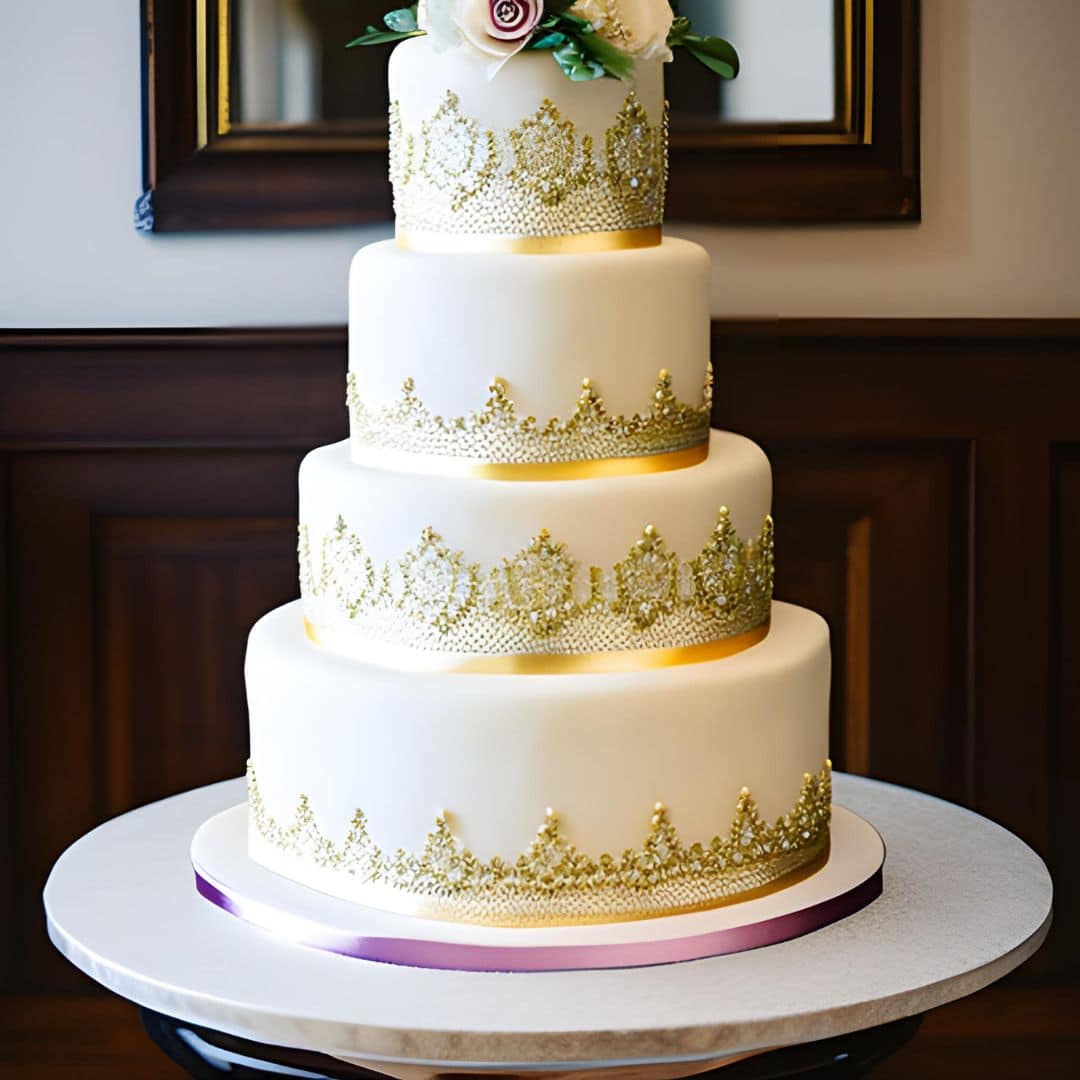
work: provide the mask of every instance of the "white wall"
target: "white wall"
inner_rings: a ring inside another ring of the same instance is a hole
[[[1015,317],[1080,315],[1080,62],[1080,2],[1076,0],[923,0],[922,97],[922,223],[916,226],[841,226],[799,229],[683,229],[710,249],[714,259],[713,312],[728,315],[779,314],[785,316]]]
[[[726,316],[1080,316],[1080,199],[1080,67],[1074,55],[1080,36],[1080,3],[1074,0],[923,0],[923,224],[916,226],[852,226],[791,229],[674,227],[705,244],[714,256],[713,313]],[[345,320],[345,281],[350,255],[359,244],[386,234],[385,228],[237,235],[136,235],[131,208],[140,191],[139,0],[0,0],[0,327],[337,323]]]
[[[353,251],[376,234],[359,228],[235,234],[136,234],[132,214],[141,186],[140,23],[138,0],[0,0],[0,326],[38,327],[167,325],[322,324],[346,320],[346,276]]]

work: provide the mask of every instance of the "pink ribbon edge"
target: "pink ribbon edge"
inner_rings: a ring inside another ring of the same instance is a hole
[[[300,925],[298,920],[289,920],[294,928],[288,932],[278,931],[259,918],[244,900],[228,894],[193,867],[197,892],[211,903],[248,923],[302,945],[357,959],[430,969],[481,972],[515,972],[626,968],[674,963],[736,953],[783,942],[813,932],[861,910],[881,895],[883,888],[883,862],[872,875],[852,888],[804,909],[752,923],[685,937],[654,941],[599,944],[520,946],[479,945],[397,937],[364,935]]]

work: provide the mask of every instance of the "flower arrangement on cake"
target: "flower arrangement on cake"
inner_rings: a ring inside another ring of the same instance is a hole
[[[677,0],[420,0],[417,4],[386,13],[383,28],[370,26],[347,47],[393,43],[414,36],[429,35],[438,49],[464,44],[491,60],[489,75],[493,76],[506,61],[523,50],[548,51],[571,81],[587,81],[603,77],[630,78],[638,59],[671,61],[674,48],[681,47],[722,78],[735,78],[740,65],[736,51],[724,38],[694,34],[690,20],[679,13]]]

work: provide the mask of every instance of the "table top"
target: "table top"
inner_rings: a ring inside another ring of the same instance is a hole
[[[303,948],[269,936],[209,905],[195,893],[189,856],[190,837],[205,818],[245,799],[243,780],[227,781],[152,804],[104,824],[67,849],[54,868],[44,891],[50,937],[76,966],[118,994],[154,1010],[245,1038],[374,1062],[514,1068],[690,1062],[837,1035],[913,1015],[976,991],[1019,965],[1039,947],[1049,927],[1053,889],[1045,865],[1027,845],[997,825],[959,806],[891,785],[836,773],[833,798],[874,823],[887,845],[884,895],[862,912],[803,938],[744,953],[660,967],[620,970],[513,974],[436,971],[377,964]]]

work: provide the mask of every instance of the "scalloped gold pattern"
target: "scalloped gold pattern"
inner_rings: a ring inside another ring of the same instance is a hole
[[[248,763],[250,822],[269,845],[311,864],[414,899],[414,913],[459,922],[522,926],[560,925],[662,916],[720,906],[774,884],[815,862],[827,851],[831,813],[831,763],[827,760],[819,774],[806,773],[793,808],[770,824],[762,818],[750,791],[744,787],[736,800],[734,817],[726,830],[703,842],[687,843],[679,835],[663,802],[655,804],[646,837],[641,847],[594,858],[574,847],[557,812],[549,808],[533,840],[516,859],[478,859],[454,836],[451,813],[440,812],[420,852],[384,852],[371,837],[366,814],[357,808],[343,839],[335,842],[321,830],[307,795],[301,794],[291,823],[282,826],[270,814],[261,795],[252,763]]]
[[[351,417],[351,435],[354,448],[411,453],[490,463],[561,463],[670,454],[708,441],[712,396],[712,366],[705,371],[702,403],[694,406],[680,401],[673,390],[669,371],[660,369],[648,406],[632,416],[610,413],[592,379],[584,378],[575,405],[567,417],[538,422],[534,416],[520,417],[505,382],[497,378],[489,385],[489,395],[483,406],[465,415],[445,418],[432,412],[418,395],[413,378],[405,379],[398,401],[377,407],[363,402],[355,372],[348,374],[346,401]]]

